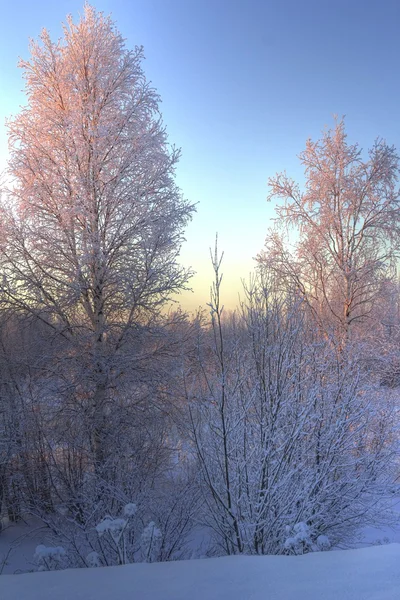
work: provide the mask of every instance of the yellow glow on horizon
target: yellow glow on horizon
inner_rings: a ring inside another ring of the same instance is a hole
[[[226,310],[233,310],[239,306],[240,298],[243,298],[242,284],[242,280],[247,281],[256,264],[251,258],[247,259],[235,259],[227,254],[224,258],[221,267],[221,272],[223,276],[220,293],[221,293],[221,302]],[[214,280],[214,275],[211,262],[201,261],[191,266],[197,271],[189,283],[193,291],[184,291],[173,298],[179,303],[183,310],[194,313],[200,308],[207,309],[207,305],[210,301],[210,289]]]

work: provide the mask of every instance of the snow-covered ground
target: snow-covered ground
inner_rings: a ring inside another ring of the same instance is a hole
[[[15,525],[6,523],[3,524],[4,528],[0,533],[0,573],[5,574],[11,574],[25,572],[35,569],[34,561],[33,559],[36,547],[40,544],[46,543],[48,539],[49,534],[48,530],[41,521],[30,517],[27,521],[23,521]]]
[[[355,545],[355,547],[362,547],[380,544],[393,543],[400,543],[400,497],[397,496],[392,499],[391,505],[394,517],[393,518],[393,527],[386,526],[376,527],[367,526],[362,529],[361,534],[360,542]]]
[[[49,538],[49,530],[37,519],[30,517],[27,521],[5,526],[0,535],[0,575],[25,573],[36,569],[34,557],[36,547],[41,544],[53,546],[55,541]],[[400,518],[399,523],[392,528],[388,527],[375,528],[366,526],[361,533],[360,541],[352,547],[359,548],[391,543],[400,543]],[[194,532],[189,544],[194,557],[204,556],[209,543],[207,532],[204,528],[199,527]],[[400,499],[396,498],[393,502],[394,511],[400,514]]]
[[[7,575],[0,577],[0,600],[398,600],[400,596],[400,544],[389,545],[333,552],[312,553],[302,556],[266,556],[260,557],[240,556],[151,564],[145,563],[116,567],[35,573],[17,576]]]
[[[69,570],[65,571],[11,575],[34,569],[33,556],[37,545],[48,542],[48,530],[38,521],[31,518],[28,522],[7,527],[0,533],[0,570],[3,574],[0,578],[0,600],[235,600],[400,600],[400,527],[375,529],[365,528],[360,546],[370,546],[350,550],[316,553],[296,557],[274,556],[254,557],[244,556],[150,564],[137,564],[120,567]],[[400,499],[393,499],[393,510],[400,513]],[[7,562],[2,567],[2,559],[7,555]],[[198,536],[192,542],[199,546]]]

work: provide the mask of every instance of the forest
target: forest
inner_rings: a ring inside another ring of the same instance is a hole
[[[209,304],[195,313],[186,313],[175,300],[179,291],[190,288],[191,269],[180,264],[180,253],[187,227],[197,210],[174,180],[181,151],[170,143],[160,110],[160,97],[143,72],[143,48],[128,49],[111,18],[87,4],[80,20],[67,19],[61,40],[53,41],[46,29],[30,47],[30,59],[19,63],[24,75],[27,104],[8,122],[9,160],[0,191],[0,512],[7,527],[32,517],[47,527],[48,544],[38,546],[34,557],[37,570],[92,567],[231,555],[299,554],[352,547],[363,527],[393,525],[392,502],[399,494],[400,305],[399,300],[400,211],[399,158],[397,150],[378,137],[367,152],[347,138],[345,119],[337,117],[316,141],[308,138],[299,159],[306,179],[298,183],[283,171],[268,178],[268,199],[276,204],[276,219],[265,227],[266,240],[255,260],[253,274],[244,281],[236,310],[224,310],[223,250],[216,239],[209,256],[214,271]]]

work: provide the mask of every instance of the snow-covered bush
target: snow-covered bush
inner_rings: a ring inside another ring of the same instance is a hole
[[[324,550],[328,550],[331,548],[331,544],[329,539],[328,536],[324,535],[319,535],[317,538],[316,542],[318,549],[322,551]]]
[[[98,567],[102,566],[101,559],[98,553],[94,551],[91,551],[86,557],[86,561],[88,566],[92,568]]]
[[[213,533],[215,553],[237,554],[303,553],[353,541],[360,527],[366,524],[385,524],[390,517],[390,492],[395,476],[394,428],[396,423],[393,406],[389,403],[379,408],[368,374],[361,368],[356,348],[337,349],[330,339],[320,335],[304,302],[289,288],[282,291],[273,275],[262,274],[246,291],[241,314],[223,318],[219,292],[220,280],[218,259],[214,258],[216,276],[211,305],[211,331],[203,331],[198,343],[199,369],[191,367],[188,400],[194,452],[198,460],[200,483],[204,501],[204,521]],[[285,529],[288,523],[295,524],[288,534]]]
[[[44,545],[38,545],[35,550],[34,559],[36,562],[38,571],[46,571],[57,570],[62,569],[67,567],[67,556],[66,552],[64,548],[60,546],[53,547],[49,547]]]
[[[133,535],[130,535],[133,525],[133,518],[137,511],[137,506],[133,503],[128,503],[124,506],[122,511],[126,518],[106,516],[97,524],[95,528],[100,539],[104,536],[108,537],[108,542],[107,547],[109,551],[114,551],[118,558],[118,564],[125,564],[133,561],[134,555],[134,551],[132,548]],[[102,550],[104,556],[105,548],[102,544]]]
[[[109,486],[102,480],[98,480],[94,474],[88,474],[85,478],[85,496],[82,492],[73,505],[67,506],[67,511],[37,514],[48,527],[52,545],[61,545],[67,550],[69,567],[108,566],[137,562],[142,560],[157,561],[186,558],[190,557],[192,550],[188,543],[195,517],[198,513],[199,495],[193,479],[183,477],[182,472],[159,478],[157,489],[150,490],[144,486],[142,491],[134,491],[138,499],[133,503],[125,491],[115,486]],[[141,535],[150,522],[158,524],[153,537],[144,535],[145,551],[141,549]],[[134,490],[135,482],[128,483]],[[102,492],[101,497],[97,494],[100,488]]]
[[[133,517],[137,512],[137,505],[134,503],[129,503],[124,506],[124,508],[123,513],[125,517]]]
[[[110,534],[110,535],[115,542],[119,541],[127,525],[127,521],[121,518],[114,518],[107,516],[96,526],[96,530],[100,536],[106,533]]]
[[[135,540],[135,524],[138,530],[138,523],[134,523],[133,519],[137,513],[137,506],[133,503],[129,503],[124,506],[122,511],[126,518],[115,518],[107,516],[96,526],[96,530],[100,539],[106,536],[108,543],[108,550],[114,549],[118,557],[118,564],[126,564],[134,561],[136,551],[139,547],[141,560],[148,562],[153,562],[160,559],[160,549],[162,541],[162,535],[160,530],[153,521],[150,521],[147,526],[143,528],[139,540]],[[101,544],[103,553],[105,552],[105,546]]]
[[[303,554],[312,551],[321,551],[330,549],[331,545],[328,536],[324,535],[318,535],[316,539],[308,525],[304,522],[298,522],[293,527],[287,526],[285,530],[288,536],[285,540],[284,545],[284,549],[291,554]]]
[[[311,539],[311,532],[309,526],[303,522],[299,522],[292,527],[288,526],[286,528],[286,533],[291,535],[285,539],[284,548],[291,553],[298,554],[303,554],[314,549],[314,545]]]
[[[162,538],[161,532],[158,528],[154,522],[150,522],[144,529],[141,536],[141,551],[142,557],[145,562],[153,562],[157,560],[160,549]]]

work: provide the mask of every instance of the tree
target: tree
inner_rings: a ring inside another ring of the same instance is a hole
[[[370,150],[368,160],[363,160],[359,146],[348,144],[343,121],[337,122],[333,130],[325,130],[320,141],[307,140],[306,149],[300,155],[300,160],[305,169],[306,180],[304,190],[284,173],[278,174],[269,180],[270,190],[268,198],[283,199],[284,203],[277,208],[279,225],[267,237],[265,250],[258,257],[259,263],[266,264],[280,274],[284,281],[294,283],[302,297],[306,299],[325,331],[333,329],[342,347],[346,343],[354,325],[365,321],[382,293],[382,285],[392,274],[391,270],[399,248],[400,218],[400,198],[397,184],[398,158],[394,148],[378,139]],[[280,227],[294,228],[298,237],[293,254]]]
[[[185,227],[195,208],[183,198],[174,181],[174,171],[180,152],[169,145],[158,107],[159,96],[146,80],[141,67],[143,48],[127,49],[112,21],[86,4],[83,17],[76,25],[69,16],[62,40],[54,44],[45,29],[37,42],[31,42],[31,59],[20,63],[26,82],[27,106],[8,123],[10,146],[9,173],[15,183],[10,195],[14,205],[12,210],[5,208],[8,233],[2,252],[3,274],[2,291],[8,304],[45,322],[63,342],[66,357],[72,362],[72,354],[84,368],[85,391],[92,417],[92,448],[97,466],[104,464],[104,437],[107,405],[119,379],[132,368],[132,346],[137,350],[144,326],[157,317],[170,295],[184,287],[190,275],[177,261]]]
[[[230,320],[222,318],[220,260],[215,252],[213,263],[216,277],[210,304],[211,320],[209,337],[206,330],[199,346],[199,368],[188,371],[186,383],[194,455],[197,459],[201,493],[204,499],[203,520],[213,533],[214,550],[228,554],[291,554],[323,549],[356,540],[359,528],[366,525],[389,522],[391,498],[395,476],[396,435],[395,402],[389,398],[380,398],[355,359],[342,361],[335,348],[310,326],[305,302],[295,294],[282,294],[273,272],[259,272],[246,288],[240,314],[234,313]]]

